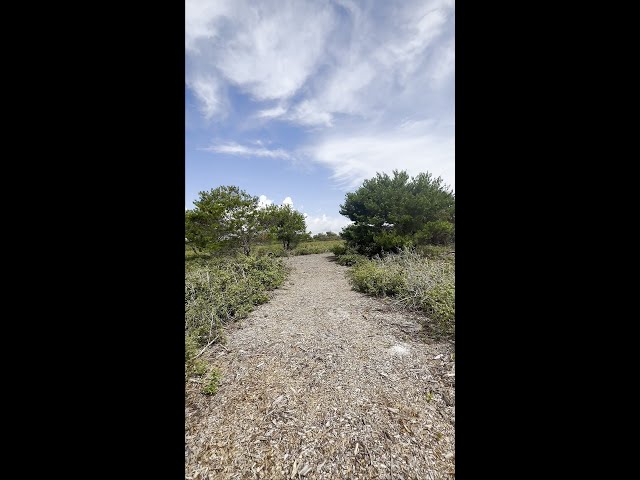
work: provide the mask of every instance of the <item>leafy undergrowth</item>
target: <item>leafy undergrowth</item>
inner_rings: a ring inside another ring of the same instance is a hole
[[[455,260],[448,249],[436,247],[438,249],[429,251],[427,256],[408,249],[396,254],[389,254],[382,257],[366,258],[347,251],[338,256],[338,262],[344,265],[354,265],[349,272],[350,280],[355,289],[367,294],[380,297],[392,297],[394,302],[407,308],[424,312],[430,320],[435,334],[448,336],[455,334]]]
[[[246,317],[256,306],[269,300],[269,292],[282,284],[286,276],[286,268],[281,259],[269,257],[255,257],[239,256],[237,257],[202,258],[187,263],[185,274],[185,380],[194,375],[203,375],[207,370],[196,356],[207,344],[225,342],[223,326],[228,323]]]

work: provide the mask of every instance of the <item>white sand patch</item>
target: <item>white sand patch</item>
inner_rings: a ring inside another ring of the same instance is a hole
[[[403,345],[397,344],[399,345],[395,345],[389,349],[389,352],[394,355],[398,355],[403,356],[408,354],[409,352],[409,347],[405,345]]]

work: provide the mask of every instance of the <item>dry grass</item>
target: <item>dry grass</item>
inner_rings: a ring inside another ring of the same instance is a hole
[[[210,397],[199,394],[200,385],[194,382],[188,384],[186,413],[185,456],[187,478],[235,479],[352,478],[438,479],[454,477],[455,367],[452,357],[453,344],[449,342],[424,342],[417,339],[416,331],[420,329],[420,319],[381,301],[352,291],[345,277],[346,268],[330,261],[331,254],[291,257],[286,261],[293,269],[289,280],[270,302],[257,308],[241,327],[228,332],[228,344],[215,346],[207,360],[222,372],[218,392]]]

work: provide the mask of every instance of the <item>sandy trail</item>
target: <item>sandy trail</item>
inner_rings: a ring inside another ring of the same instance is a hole
[[[290,257],[285,261],[293,269],[288,279],[269,302],[258,307],[240,326],[229,333],[227,345],[213,349],[208,359],[223,373],[220,388],[212,398],[199,394],[197,383],[188,383],[185,456],[187,478],[244,479],[258,478],[271,479],[297,478],[320,479],[360,478],[365,479],[437,479],[454,477],[455,364],[451,357],[454,350],[452,342],[427,340],[419,334],[418,317],[399,310],[384,302],[351,290],[345,275],[346,268],[335,263],[331,254]]]

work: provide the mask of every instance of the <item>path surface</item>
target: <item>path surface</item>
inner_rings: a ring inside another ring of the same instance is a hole
[[[449,342],[433,342],[419,337],[417,317],[397,310],[386,303],[351,290],[345,275],[346,268],[333,263],[331,254],[292,257],[286,260],[292,271],[282,288],[276,291],[271,301],[257,308],[241,326],[229,333],[227,345],[216,347],[209,360],[222,371],[222,379],[218,393],[211,397],[197,394],[197,384],[189,383],[186,413],[186,478],[239,479],[284,479],[297,478],[320,479],[434,479],[454,477],[455,370],[451,355],[454,346]]]

